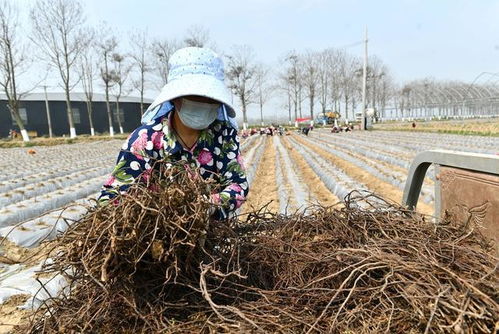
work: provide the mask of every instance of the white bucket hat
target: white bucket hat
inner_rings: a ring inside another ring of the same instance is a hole
[[[195,47],[187,47],[176,51],[169,59],[169,66],[168,81],[152,104],[149,106],[148,110],[152,110],[163,103],[182,96],[195,95],[209,98],[225,104],[228,116],[235,118],[235,112],[231,102],[231,96],[229,91],[224,82],[224,71],[222,59],[215,53],[211,49]]]

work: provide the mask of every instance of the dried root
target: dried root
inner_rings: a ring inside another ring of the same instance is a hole
[[[205,200],[211,186],[186,172],[164,171],[166,177],[151,181],[160,183],[155,191],[136,185],[114,205],[94,209],[60,238],[57,253],[53,254],[54,262],[45,268],[47,272],[64,274],[70,283],[69,292],[51,300],[34,314],[31,324],[22,330],[35,333],[76,332],[123,333],[217,333],[221,332],[278,333],[493,333],[499,322],[499,278],[496,258],[490,250],[490,245],[475,226],[471,231],[451,221],[436,226],[423,216],[383,201],[376,197],[352,193],[346,198],[344,207],[310,207],[305,212],[286,216],[274,214],[263,209],[232,220],[210,223],[204,246],[200,247],[198,241],[208,220],[209,203]]]

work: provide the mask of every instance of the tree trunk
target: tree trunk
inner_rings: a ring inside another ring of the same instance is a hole
[[[294,108],[295,124],[298,117],[298,91],[295,83],[295,87],[294,96],[295,96],[294,103]]]
[[[241,96],[241,103],[243,114],[243,129],[246,130],[247,130],[248,126],[247,116],[246,103],[243,96],[242,98]]]
[[[110,77],[109,79],[108,64],[108,55],[106,50],[104,53],[104,58],[105,74],[104,72],[105,78],[105,90],[106,106],[108,118],[109,128],[109,134],[112,138],[114,135],[114,130],[112,116],[109,98],[109,83]]]
[[[14,63],[11,39],[7,37],[4,43],[7,49],[6,55],[6,68],[7,74],[11,80],[10,85],[5,86],[5,92],[8,99],[8,107],[20,130],[22,135],[23,141],[27,142],[31,141],[19,114],[19,102],[17,93],[16,74],[16,66]]]
[[[95,134],[93,122],[92,116],[93,112],[92,106],[92,102],[91,100],[87,100],[86,104],[87,106],[87,111],[89,119],[90,128],[91,134],[91,136],[95,136]]]
[[[46,86],[44,86],[45,90],[45,101],[47,120],[48,124],[49,136],[51,139],[53,136],[52,125],[51,120],[50,109],[47,95]]]
[[[21,118],[19,114],[18,110],[17,110],[8,104],[8,107],[11,113],[11,115],[15,121],[19,128],[24,142],[29,142],[30,140],[29,136],[25,128]]]
[[[65,91],[66,99],[66,104],[67,110],[68,120],[70,131],[70,138],[76,138],[77,134],[76,135],[76,130],[74,126],[73,116],[71,106],[69,91],[69,87],[66,83]]]
[[[309,105],[310,103],[310,114],[312,121],[314,118],[314,96],[315,98],[314,94],[310,94]]]
[[[300,118],[303,118],[302,113],[302,108],[301,93],[299,96],[299,105],[298,103],[299,110],[299,114]]]
[[[262,127],[264,125],[263,116],[263,104],[260,100],[260,111],[261,119],[261,123]]]
[[[345,94],[345,118],[348,124],[348,106],[349,98],[348,94]]]
[[[141,85],[140,96],[140,107],[141,117],[143,116],[144,112],[144,77],[143,79],[144,74],[142,73]]]
[[[107,83],[105,88],[106,104],[108,118],[109,128],[109,133],[112,138],[114,135],[114,129],[113,125],[111,109],[109,99],[109,87]]]
[[[356,120],[355,113],[356,104],[355,95],[351,98],[352,115],[352,120],[354,121]]]
[[[117,110],[116,114],[119,127],[120,131],[121,135],[122,134],[124,133],[122,124],[119,109],[119,99],[117,96],[116,103],[116,110]]]

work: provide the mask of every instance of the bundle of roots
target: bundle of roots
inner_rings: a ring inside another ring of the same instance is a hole
[[[499,327],[499,287],[498,262],[488,241],[481,235],[479,227],[464,229],[464,225],[451,221],[436,225],[422,216],[374,197],[356,193],[350,194],[341,207],[314,206],[291,215],[277,215],[263,210],[226,221],[210,221],[210,203],[206,200],[213,188],[210,184],[183,171],[169,169],[150,179],[148,186],[132,185],[127,194],[118,197],[118,203],[95,208],[61,237],[45,272],[65,275],[69,285],[67,291],[49,301],[34,314],[31,323],[21,330],[35,333],[74,332],[123,333],[221,333],[378,333],[493,333]]]

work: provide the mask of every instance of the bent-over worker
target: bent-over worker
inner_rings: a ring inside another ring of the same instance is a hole
[[[98,203],[104,204],[117,195],[126,191],[131,184],[141,179],[148,179],[152,171],[153,162],[157,160],[172,162],[184,160],[192,167],[197,167],[204,179],[212,178],[224,189],[211,195],[211,200],[218,208],[214,215],[214,219],[224,219],[242,205],[249,190],[239,146],[239,139],[237,135],[237,125],[234,120],[235,112],[231,102],[230,94],[224,82],[224,72],[222,60],[212,51],[206,48],[188,47],[176,51],[169,60],[170,70],[168,76],[168,82],[163,88],[160,94],[148,108],[142,119],[143,124],[132,132],[119,153],[116,166],[104,185]]]

